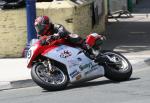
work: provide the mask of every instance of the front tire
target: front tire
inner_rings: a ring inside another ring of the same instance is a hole
[[[129,80],[130,77],[132,73],[132,65],[130,63],[124,56],[117,52],[113,51],[105,50],[107,51],[102,51],[103,54],[108,56],[114,63],[114,64],[109,63],[105,63],[104,67],[105,71],[105,75],[108,79],[116,81],[122,81]]]
[[[42,63],[37,63],[39,64],[35,64],[31,70],[31,76],[34,82],[38,85],[44,89],[48,90],[52,90],[52,91],[56,90],[60,90],[65,88],[66,87],[68,83],[68,79],[67,74],[65,70],[65,68],[61,68],[57,66],[52,65],[52,68],[55,68],[55,71],[52,73],[50,73],[47,69]]]

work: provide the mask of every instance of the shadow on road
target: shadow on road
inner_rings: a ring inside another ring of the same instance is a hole
[[[150,50],[150,22],[112,22],[111,24],[110,22],[107,28],[107,31],[106,36],[107,40],[104,42],[103,49],[108,49],[112,50],[117,49],[118,51],[127,53],[134,52],[138,52],[148,50]]]
[[[66,90],[70,89],[79,88],[91,87],[101,85],[114,84],[118,84],[124,82],[132,81],[140,79],[141,78],[130,78],[130,80],[126,81],[118,82],[110,80],[94,81],[90,81],[78,84],[69,86]]]
[[[148,0],[139,0],[139,1],[138,5],[135,6],[133,12],[136,13],[140,14],[145,13],[150,13],[150,1]]]
[[[103,85],[112,84],[119,84],[119,83],[132,81],[140,79],[141,78],[130,78],[130,80],[126,81],[118,82],[110,80],[106,80],[94,81],[90,81],[82,83],[78,84],[80,83],[76,84],[73,84],[68,86],[66,89],[62,90],[58,90],[59,93],[59,91],[64,91],[72,89],[83,88],[89,87],[87,88],[91,87]],[[57,92],[57,91],[49,91],[45,90],[42,92]]]

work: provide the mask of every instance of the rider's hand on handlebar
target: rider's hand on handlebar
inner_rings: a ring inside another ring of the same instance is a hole
[[[48,45],[48,42],[44,39],[45,40],[41,40],[40,44],[43,46],[44,45]]]
[[[54,40],[55,40],[55,38],[52,34],[51,36],[48,36],[46,40],[48,43],[49,43]]]
[[[49,36],[48,37],[46,40],[49,44],[50,42],[58,39],[58,36],[51,35]]]
[[[43,46],[43,45],[47,45],[51,42],[58,39],[58,36],[51,35],[49,36],[45,39],[41,40],[40,44]]]

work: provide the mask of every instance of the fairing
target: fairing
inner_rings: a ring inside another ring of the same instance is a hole
[[[37,59],[35,58],[39,55],[42,55],[46,57],[57,61],[65,65],[68,73],[69,78],[71,83],[78,82],[86,80],[90,80],[90,79],[102,76],[104,76],[104,68],[101,66],[100,66],[92,60],[87,57],[80,48],[77,48],[66,45],[65,44],[61,45],[51,45],[41,46],[39,42],[38,42],[31,47],[28,53],[28,63],[27,67],[30,68],[32,67],[32,62]]]
[[[82,81],[86,79],[87,81],[87,79],[91,79],[97,77],[103,76],[104,74],[104,68],[93,61],[86,56],[85,55],[81,50],[82,49],[76,48],[74,48],[66,45],[62,45],[62,46],[57,47],[49,51],[48,50],[43,53],[42,54],[42,55],[57,61],[63,64],[67,67],[68,74],[70,79],[70,82]]]

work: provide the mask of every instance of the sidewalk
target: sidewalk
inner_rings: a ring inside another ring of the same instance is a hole
[[[1,69],[0,76],[0,90],[7,89],[24,87],[31,86],[35,85],[31,79],[30,71],[32,71],[26,67],[26,59],[24,58],[14,58],[12,59],[0,59],[0,71]]]
[[[135,8],[135,12],[131,15],[133,15],[133,18],[128,18],[122,17],[124,18],[118,18],[118,22],[114,19],[109,19],[109,22],[107,28],[107,33],[106,35],[107,39],[104,44],[103,47],[103,49],[107,49],[111,50],[118,51],[128,58],[132,65],[133,65],[133,69],[137,69],[139,67],[134,65],[142,63],[146,62],[144,61],[150,58],[150,11],[150,6],[143,6],[150,4],[150,1],[148,0],[142,0],[139,5],[138,4]],[[24,58],[15,58],[13,59],[0,59],[0,71],[1,69],[0,76],[0,90],[8,89],[26,87],[33,86],[37,85],[31,80],[30,72],[30,69],[27,69],[26,66],[26,59]]]
[[[4,77],[0,76],[0,81],[8,81],[13,80],[11,81],[16,81],[20,79],[28,79],[32,78],[30,76],[30,69],[27,69],[26,66],[26,59],[22,58],[16,58],[14,59],[0,59],[0,64],[1,70],[0,75],[4,75],[2,76]]]

